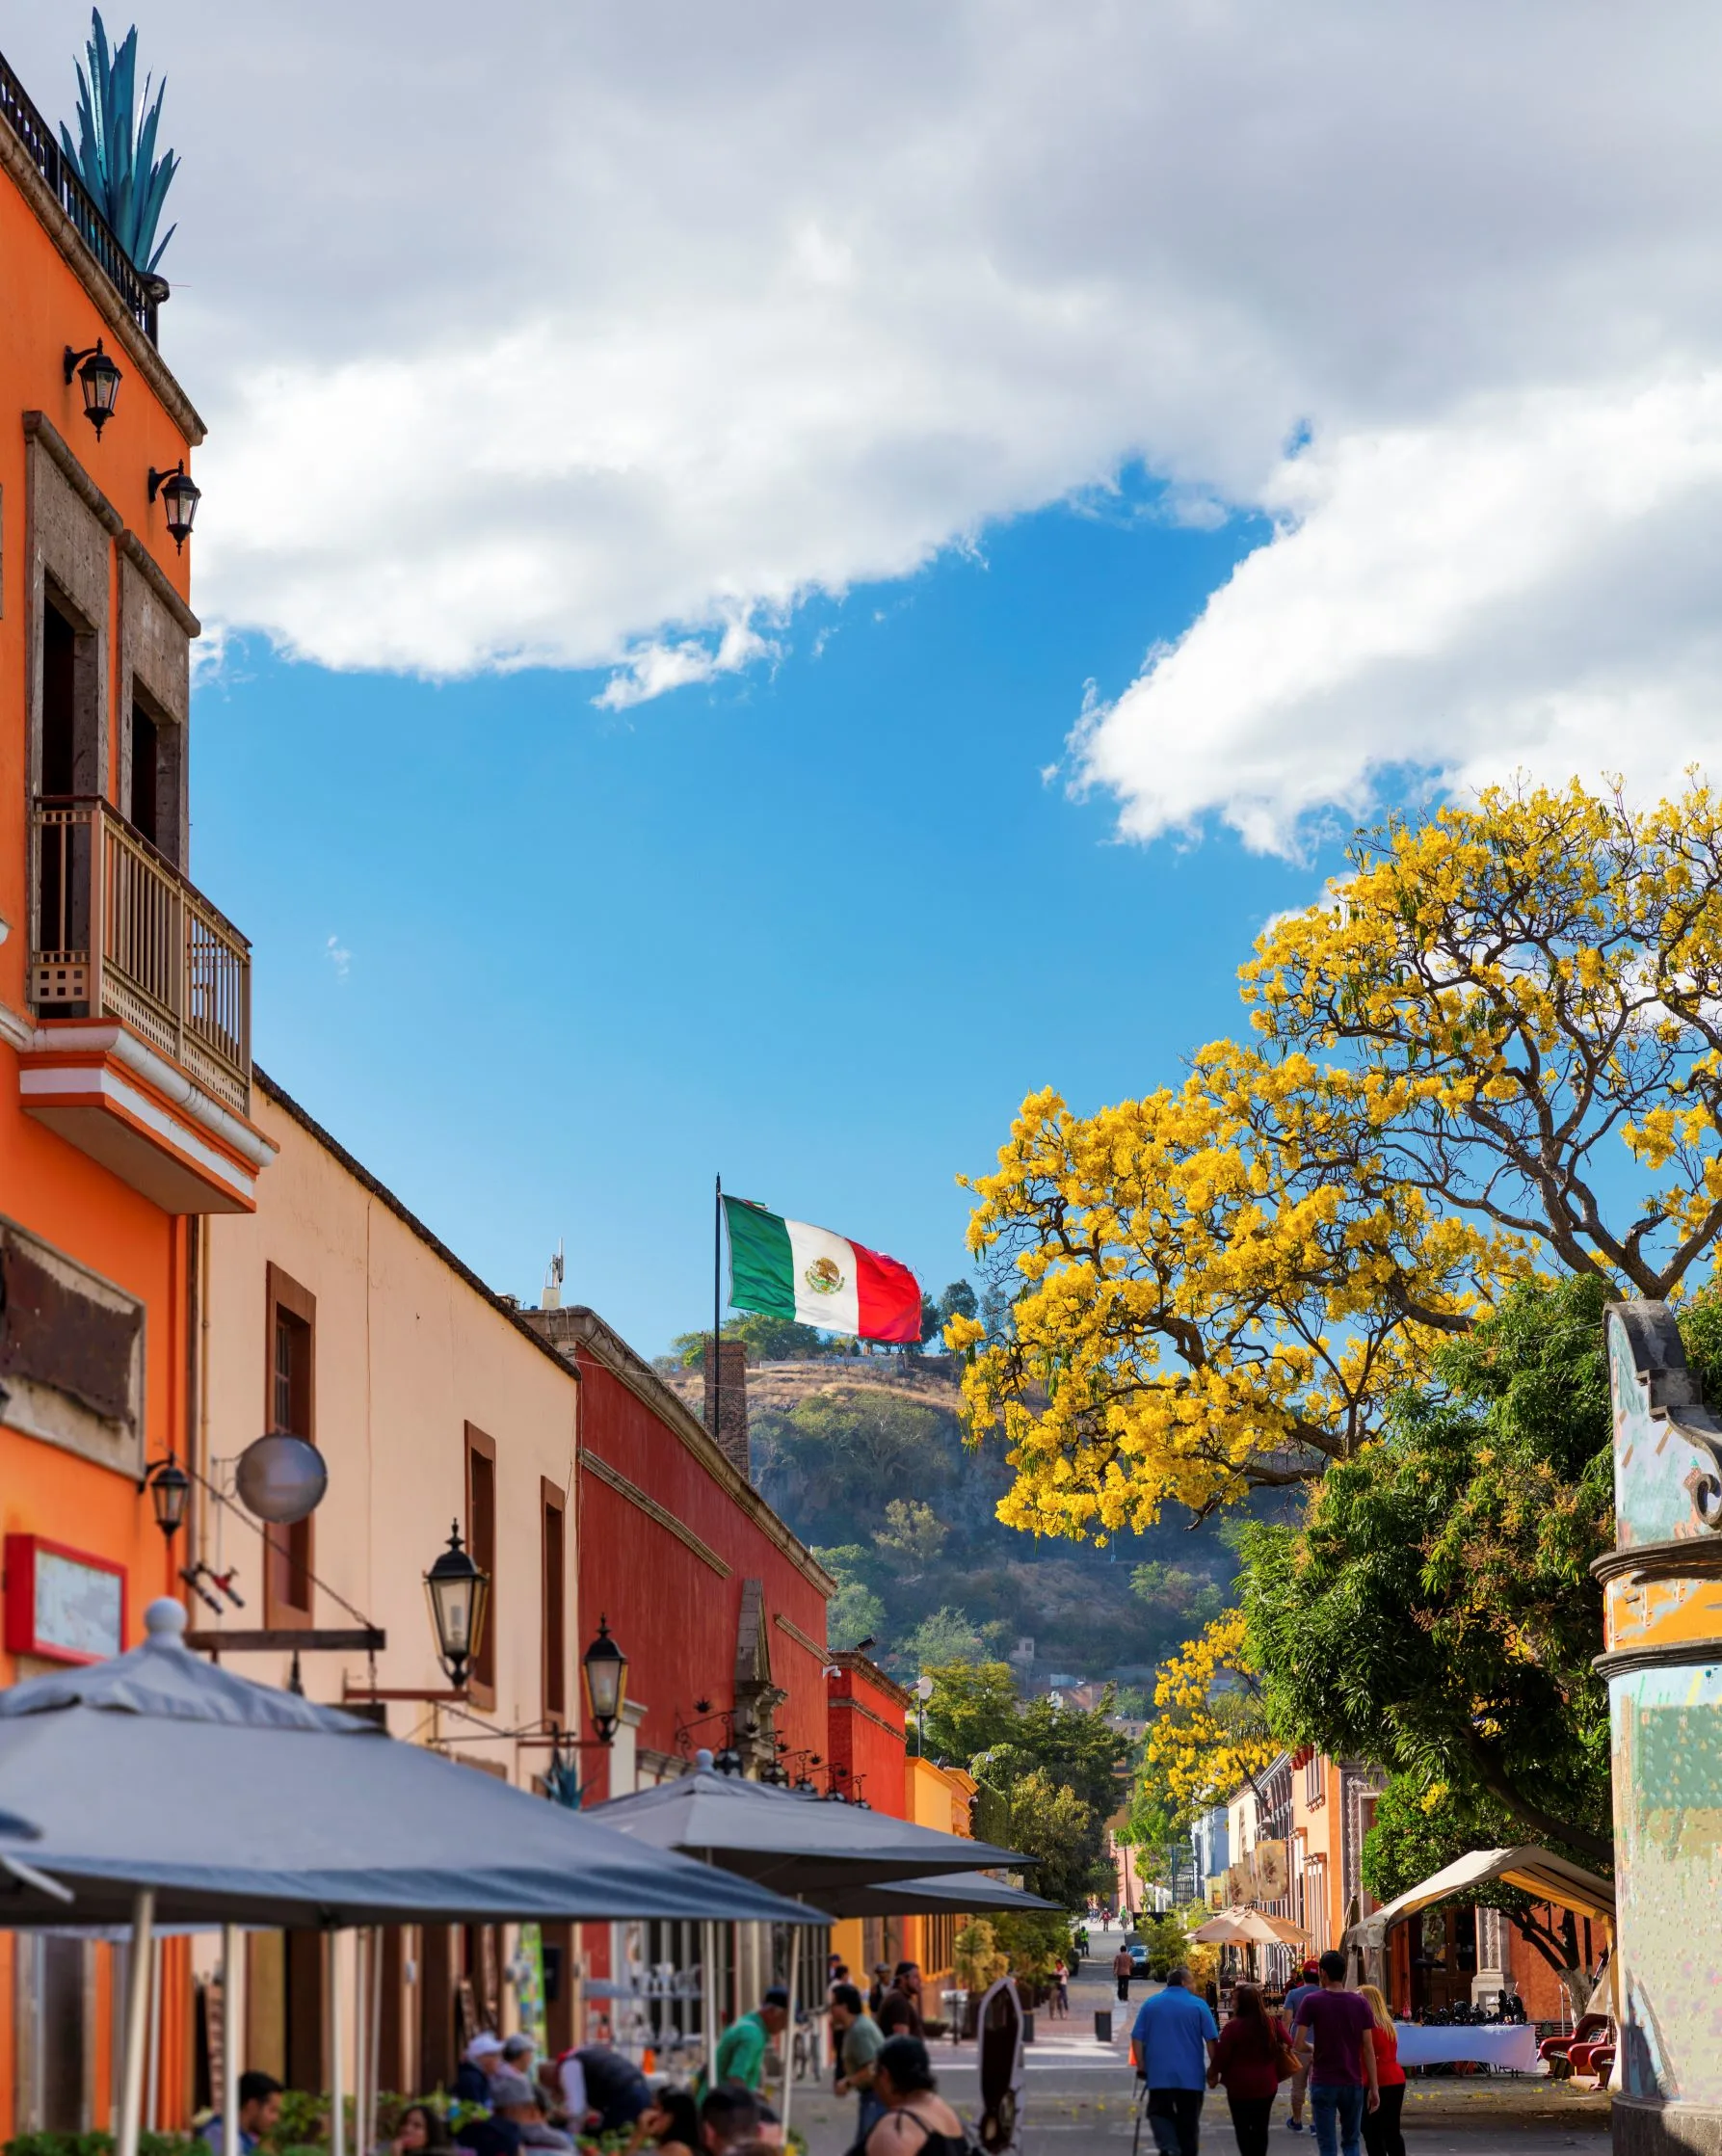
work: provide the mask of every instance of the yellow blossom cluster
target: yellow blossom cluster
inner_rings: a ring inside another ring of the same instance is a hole
[[[1279,1749],[1265,1726],[1246,1653],[1244,1611],[1235,1610],[1224,1612],[1159,1668],[1155,1688],[1156,1717],[1148,1728],[1143,1763],[1145,1781],[1163,1792],[1174,1806],[1194,1811],[1222,1797],[1263,1770]]]

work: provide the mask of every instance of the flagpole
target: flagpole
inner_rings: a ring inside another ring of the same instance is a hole
[[[713,1322],[711,1344],[713,1363],[712,1396],[713,1405],[713,1426],[710,1434],[714,1442],[722,1448],[722,1371],[720,1339],[722,1227],[722,1183],[720,1173],[715,1177],[714,1230]]]

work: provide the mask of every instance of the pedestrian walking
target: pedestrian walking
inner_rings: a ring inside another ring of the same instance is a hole
[[[885,1993],[875,2012],[879,2027],[887,2038],[900,2034],[922,2039],[924,2032],[919,2004],[920,1976],[917,1966],[909,1962],[899,1962],[893,1975],[889,1988]]]
[[[1127,1947],[1121,1946],[1114,1958],[1113,1972],[1117,1984],[1117,1996],[1120,2002],[1127,2003],[1129,1996],[1129,1984],[1133,1970],[1133,1962]]]
[[[1345,1985],[1345,1956],[1330,1949],[1318,1958],[1319,1989],[1301,1999],[1293,2025],[1294,2044],[1309,2072],[1309,2100],[1320,2156],[1359,2156],[1362,2118],[1380,2105],[1375,2048],[1369,2036],[1375,2021],[1367,2002]]]
[[[1053,2017],[1069,2017],[1069,1970],[1065,1959],[1061,1956],[1055,1962],[1053,1972]]]
[[[761,2088],[769,2037],[782,2034],[788,2023],[788,1992],[782,1985],[767,1988],[758,2008],[741,2015],[720,2037],[716,2049],[714,2086],[735,2085],[754,2093]]]
[[[1368,2036],[1374,2051],[1380,2101],[1378,2110],[1364,2112],[1362,2133],[1368,2156],[1407,2156],[1400,2125],[1407,2075],[1398,2061],[1396,2026],[1385,1997],[1377,1986],[1367,1983],[1359,1986],[1359,1995],[1369,2005],[1375,2023]]]
[[[1204,2095],[1219,2035],[1213,2014],[1206,2002],[1189,1990],[1190,1971],[1181,1965],[1169,1970],[1164,1988],[1144,2001],[1132,2029],[1131,2054],[1138,2075],[1147,2085],[1147,2116],[1159,2156],[1198,2156],[1200,2120]]]
[[[876,2022],[864,2010],[861,1995],[856,1986],[842,1983],[834,1988],[831,2003],[831,2024],[838,2044],[839,2074],[835,2086],[836,2094],[855,2093],[859,2099],[859,2128],[854,2146],[864,2143],[884,2111],[873,2087],[876,2058],[887,2039]]]
[[[1311,1960],[1303,1964],[1299,1981],[1286,1991],[1284,2001],[1284,2010],[1288,2027],[1294,2027],[1297,2010],[1304,1997],[1319,1989],[1319,1971],[1315,1962]],[[1302,2132],[1305,2127],[1305,2109],[1309,2072],[1300,2064],[1292,2078],[1289,2102],[1288,2129],[1293,2132]]]
[[[1290,2045],[1285,2024],[1266,2009],[1258,1986],[1240,1983],[1235,1991],[1232,2017],[1224,2025],[1208,2071],[1208,2085],[1225,2089],[1240,2156],[1267,2156],[1272,2109]]]

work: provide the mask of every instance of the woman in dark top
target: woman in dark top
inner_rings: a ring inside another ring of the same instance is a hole
[[[1281,2077],[1280,2049],[1287,2042],[1283,2024],[1266,2010],[1258,1987],[1241,1983],[1235,1992],[1233,2016],[1225,2024],[1209,2066],[1208,2084],[1225,2088],[1240,2156],[1267,2156],[1271,2112]]]
[[[883,2045],[874,2062],[874,2092],[886,2108],[886,2114],[873,2128],[866,2142],[866,2156],[964,2156],[968,2144],[961,2119],[938,2093],[924,2042],[914,2036],[895,2036]]]

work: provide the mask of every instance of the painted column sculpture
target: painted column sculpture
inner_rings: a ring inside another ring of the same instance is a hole
[[[1606,1319],[1613,1416],[1617,1548],[1593,1567],[1603,1585],[1605,1653],[1598,1664],[1610,1689],[1619,1929],[1615,1994],[1621,2022],[1613,2146],[1636,2156],[1678,2150],[1722,2156],[1722,1426],[1699,1397],[1671,1311],[1661,1302],[1630,1301],[1611,1307]]]

